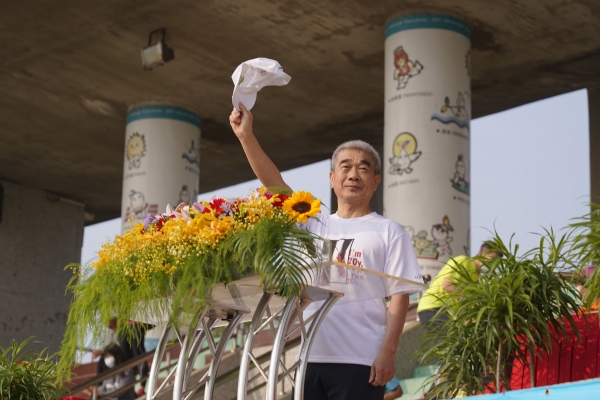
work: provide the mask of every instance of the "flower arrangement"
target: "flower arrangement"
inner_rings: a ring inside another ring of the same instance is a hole
[[[240,232],[253,229],[258,222],[265,220],[276,221],[284,227],[292,228],[295,222],[306,222],[308,217],[314,217],[320,210],[320,200],[313,200],[313,196],[307,192],[300,192],[289,195],[282,193],[275,193],[263,187],[246,198],[216,198],[209,202],[205,201],[195,203],[191,206],[184,203],[180,204],[174,209],[168,206],[166,212],[155,216],[148,214],[143,223],[136,224],[122,236],[117,236],[113,242],[105,243],[98,253],[98,260],[91,265],[97,271],[111,271],[117,274],[122,274],[136,284],[150,280],[157,273],[172,275],[189,257],[200,256],[217,248],[227,237]]]
[[[79,265],[68,265],[75,273],[68,287],[75,297],[70,309],[59,365],[60,372],[68,376],[68,368],[74,360],[76,349],[83,346],[86,336],[91,332],[94,342],[100,342],[109,320],[117,317],[120,334],[128,333],[128,321],[141,317],[151,320],[166,313],[170,315],[173,324],[177,324],[181,313],[194,311],[207,299],[208,291],[218,283],[226,284],[247,274],[258,274],[265,288],[286,297],[299,293],[305,281],[304,270],[309,269],[317,256],[316,236],[307,231],[303,223],[320,213],[320,201],[307,192],[291,192],[274,188],[260,188],[244,198],[217,198],[192,204],[180,204],[173,209],[168,205],[165,214],[148,215],[143,222],[130,221],[131,229],[103,246],[93,264],[93,274],[84,274]],[[170,302],[148,301],[168,297]]]

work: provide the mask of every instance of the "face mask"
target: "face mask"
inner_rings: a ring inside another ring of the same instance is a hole
[[[112,368],[115,364],[115,358],[113,357],[108,357],[104,358],[104,360],[105,365],[109,368]]]

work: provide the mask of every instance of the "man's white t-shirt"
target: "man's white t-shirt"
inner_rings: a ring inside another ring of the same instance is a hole
[[[359,267],[422,283],[421,272],[408,234],[401,225],[374,212],[363,217],[346,219],[338,217],[337,214],[329,215],[320,214],[317,218],[308,221],[307,228],[315,234],[330,241],[330,245],[333,250],[333,260]],[[384,337],[387,309],[383,298],[375,298],[333,306],[323,321],[314,339],[309,356],[309,362],[358,364],[371,366],[378,354]],[[318,304],[310,304],[303,313],[306,319],[316,311]]]

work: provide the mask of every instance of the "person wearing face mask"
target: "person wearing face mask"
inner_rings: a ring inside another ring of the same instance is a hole
[[[134,382],[135,380],[135,374],[132,368],[104,380],[98,390],[98,394],[102,396],[110,395],[110,393],[114,392]],[[116,344],[111,344],[104,349],[102,356],[103,364],[109,369],[115,367],[122,363],[126,360],[126,356],[120,346]],[[107,397],[107,400],[133,400],[137,397],[133,386],[131,388],[117,396],[111,397]]]
[[[108,325],[109,343],[114,342],[120,346],[125,356],[125,361],[145,353],[146,351],[144,344],[144,336],[147,330],[152,329],[151,325],[129,321],[129,324],[132,328],[132,334],[125,336],[117,332],[117,318],[112,318]],[[107,368],[101,355],[103,351],[99,349],[92,350],[92,359],[100,358],[97,364],[96,370],[97,374],[104,372]],[[136,366],[137,371],[134,371],[140,373],[141,377],[146,377],[149,372],[148,363],[145,361]],[[143,395],[146,381],[143,381],[140,388],[137,393],[138,396]]]

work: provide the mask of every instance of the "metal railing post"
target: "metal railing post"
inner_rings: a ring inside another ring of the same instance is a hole
[[[167,369],[167,373],[170,373],[171,369],[171,351],[169,350],[168,349],[166,357]]]
[[[282,379],[281,382],[281,390],[279,394],[279,396],[281,396],[285,395],[285,379]],[[286,356],[287,352],[284,351],[282,355],[283,359],[283,365],[287,367],[286,362]]]

